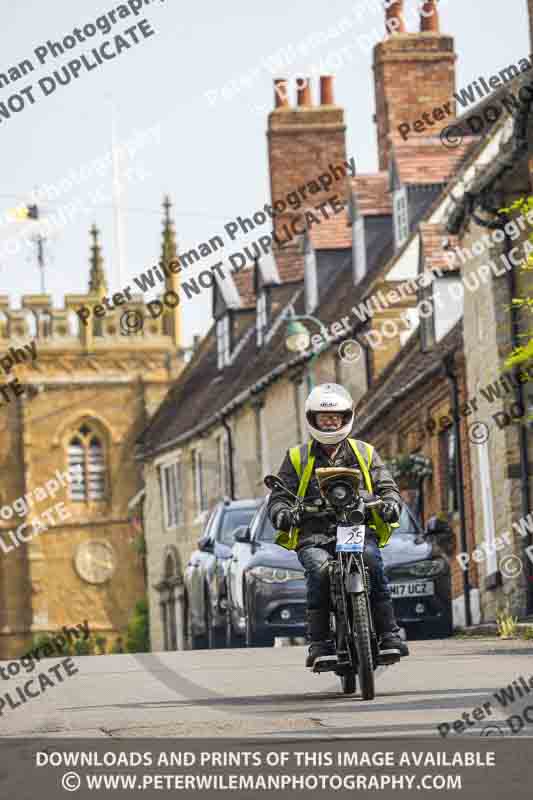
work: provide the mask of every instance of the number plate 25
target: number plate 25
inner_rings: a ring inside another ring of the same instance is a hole
[[[345,526],[338,525],[337,528],[337,534],[336,551],[359,552],[363,552],[365,539],[365,525]]]

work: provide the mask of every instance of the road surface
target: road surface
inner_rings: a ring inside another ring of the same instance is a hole
[[[531,702],[529,733],[533,733],[533,690],[522,689],[523,699],[509,708],[502,708],[492,694],[522,677],[518,686],[533,686],[533,643],[529,641],[503,641],[487,637],[410,642],[411,655],[394,667],[380,668],[376,683],[376,700],[367,703],[358,696],[343,696],[339,679],[331,673],[314,675],[304,668],[305,647],[174,652],[157,654],[74,657],[76,673],[57,679],[58,671],[50,671],[61,659],[42,660],[33,673],[24,672],[0,682],[3,703],[0,724],[3,736],[131,737],[232,736],[269,738],[281,734],[286,738],[310,739],[403,736],[439,736],[438,726],[459,720],[463,712],[469,713],[488,702],[492,705],[482,719],[465,728],[463,735],[512,734],[504,720]],[[17,685],[21,690],[33,678],[29,688],[36,696],[23,702],[16,692]],[[38,673],[51,675],[51,682],[39,693]],[[461,734],[450,731],[449,736],[458,738]]]

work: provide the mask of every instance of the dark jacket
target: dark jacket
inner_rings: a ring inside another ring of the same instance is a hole
[[[315,455],[315,461],[312,474],[305,497],[310,498],[319,496],[319,489],[318,482],[315,476],[315,469],[321,467],[349,467],[360,469],[356,456],[347,440],[343,441],[333,461],[330,460],[322,446],[317,441],[313,439],[311,453]],[[369,470],[374,493],[383,499],[401,504],[402,500],[397,486],[376,450],[374,450],[371,465]],[[300,546],[304,544],[306,537],[319,534],[323,534],[325,538],[334,531],[335,519],[333,515],[329,521],[327,517],[310,518],[305,520],[299,535]],[[295,501],[290,495],[280,489],[274,489],[269,497],[267,509],[272,524],[276,527],[275,518],[279,510],[285,507],[293,507]],[[293,493],[297,493],[300,480],[291,462],[288,450],[278,473],[279,477]],[[368,455],[365,443],[355,439],[358,450],[368,464]]]

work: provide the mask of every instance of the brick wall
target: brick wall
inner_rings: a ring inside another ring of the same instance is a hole
[[[441,418],[449,415],[451,404],[451,393],[448,381],[443,375],[432,378],[396,402],[391,410],[380,416],[378,420],[360,434],[363,439],[372,442],[383,458],[386,452],[390,458],[400,453],[405,454],[416,450],[432,460],[433,476],[424,482],[424,525],[433,514],[447,512],[442,502],[444,477],[443,456],[438,433]],[[474,548],[475,519],[472,498],[472,483],[470,477],[470,462],[468,452],[467,424],[470,418],[462,418],[460,428],[463,463],[466,531],[469,552]],[[462,610],[463,574],[454,556],[462,550],[460,535],[460,517],[458,511],[448,517],[455,536],[455,549],[449,560],[452,580],[452,597],[455,601],[456,624],[462,624],[463,620],[460,614]],[[470,574],[470,583],[473,588],[472,604],[475,615],[477,606],[478,566],[473,562]],[[459,360],[457,368],[461,399],[464,395],[464,364]],[[429,419],[435,420],[439,427],[433,435],[428,434],[424,423]],[[408,492],[402,492],[404,499],[408,499]]]
[[[346,159],[344,109],[332,104],[312,105],[312,94],[310,90],[305,97],[299,97],[300,105],[292,106],[288,100],[269,114],[268,123],[268,148],[272,203],[286,199],[287,195],[310,181],[316,181],[321,174],[331,172],[330,164],[338,168]],[[340,173],[328,189],[307,196],[303,205],[310,207],[320,204],[335,194],[347,201],[348,183]],[[302,209],[294,210],[288,209],[276,217],[276,231],[288,220],[300,219]]]
[[[452,97],[455,90],[455,63],[454,42],[453,37],[430,33],[418,34],[397,34],[377,44],[374,50],[374,71],[379,168],[387,169],[391,142],[403,142],[397,128],[406,121],[412,125],[425,112],[432,113],[433,109],[450,102],[453,115],[436,122],[430,129],[433,136],[449,123],[455,115],[455,102]],[[428,136],[428,127],[424,132],[409,131],[409,141],[418,136]]]

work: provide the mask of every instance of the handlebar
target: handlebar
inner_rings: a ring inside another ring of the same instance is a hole
[[[295,520],[295,525],[299,526],[307,515],[315,518],[328,517],[331,519],[336,517],[335,509],[330,504],[325,504],[325,507],[307,504],[299,498],[294,498],[298,500],[291,509]],[[346,506],[344,510],[348,513],[359,508],[363,512],[366,522],[368,512],[383,505],[384,501],[376,496],[370,495],[368,500],[360,496],[357,502]]]

